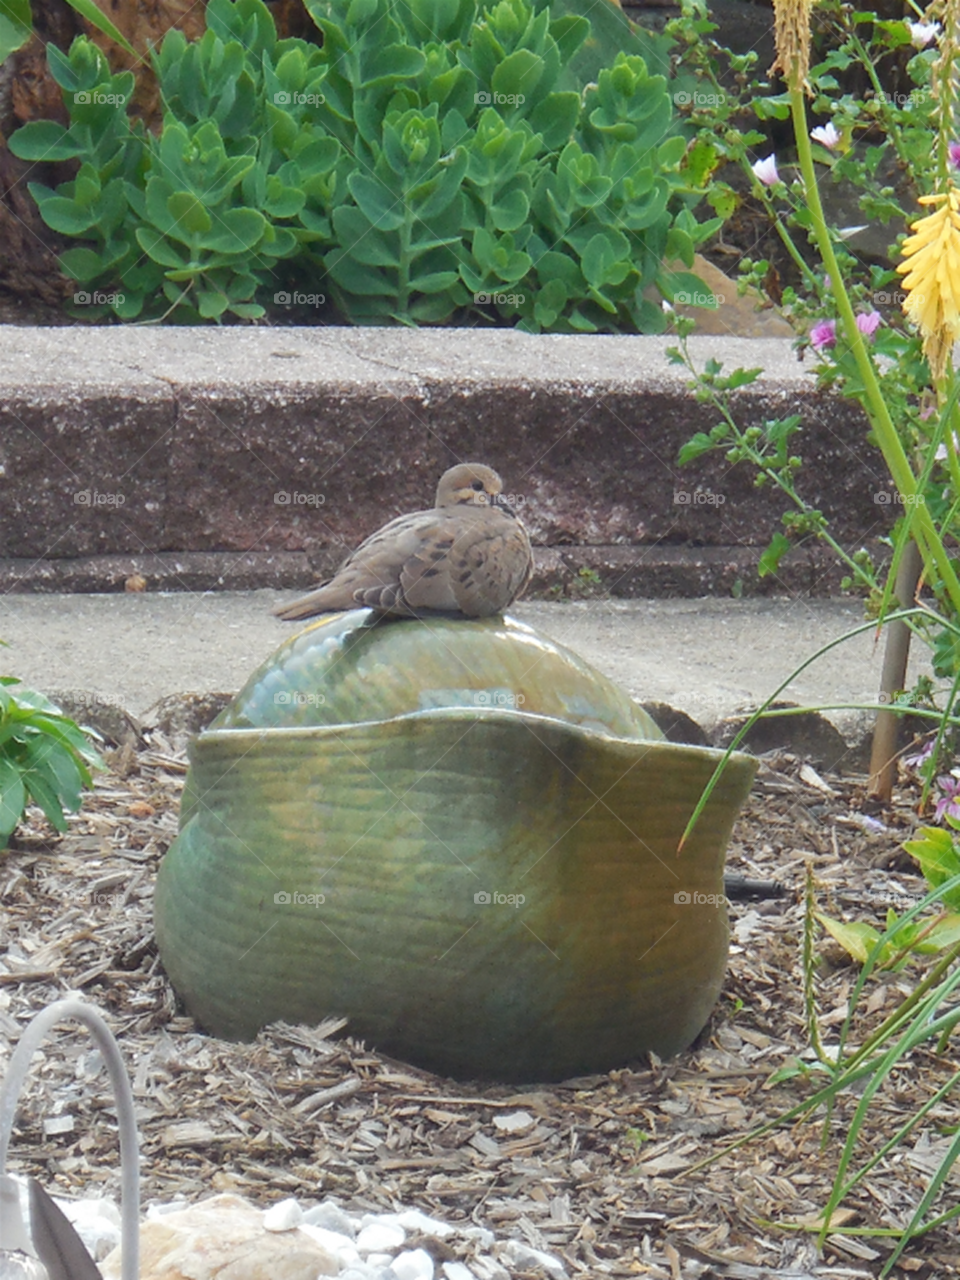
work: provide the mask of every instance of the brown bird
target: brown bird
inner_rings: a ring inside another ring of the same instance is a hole
[[[490,467],[477,463],[465,463],[447,470],[439,480],[434,508],[397,517],[366,540],[343,563],[335,575],[310,594],[273,610],[283,620],[296,620],[324,613],[366,606],[386,616],[412,617],[424,613],[458,613],[472,618],[500,614],[524,591],[532,572],[532,551],[527,533],[509,504],[502,499],[502,480]]]

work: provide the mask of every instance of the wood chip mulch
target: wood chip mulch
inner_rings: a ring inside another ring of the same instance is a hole
[[[64,838],[55,838],[34,810],[0,863],[0,1069],[31,1014],[72,992],[104,1008],[127,1058],[138,1104],[145,1200],[194,1202],[218,1191],[235,1191],[263,1205],[293,1194],[305,1204],[331,1196],[352,1212],[382,1212],[410,1205],[451,1223],[473,1223],[561,1257],[569,1276],[730,1277],[876,1277],[893,1247],[889,1237],[832,1235],[821,1258],[812,1233],[786,1225],[814,1221],[824,1207],[857,1096],[842,1099],[821,1150],[822,1117],[778,1129],[690,1175],[684,1171],[796,1102],[814,1086],[802,1078],[771,1087],[769,1076],[790,1059],[811,1060],[802,997],[803,886],[806,864],[813,864],[822,910],[881,924],[889,905],[902,911],[924,887],[900,845],[916,824],[914,788],[905,785],[878,835],[864,829],[864,780],[821,775],[790,755],[768,755],[729,849],[728,871],[783,882],[787,897],[731,907],[731,958],[724,992],[697,1046],[667,1062],[644,1060],[608,1074],[525,1089],[445,1080],[369,1051],[335,1021],[316,1029],[275,1024],[251,1044],[232,1044],[199,1034],[178,1007],[158,960],[151,923],[151,892],[159,860],[175,835],[185,758],[156,730],[141,749],[118,749]],[[54,1193],[69,1197],[119,1194],[116,1126],[104,1064],[85,1032],[67,1027],[35,1060],[11,1152],[13,1168],[34,1174]],[[949,1094],[902,1145],[876,1166],[843,1203],[847,1225],[890,1229],[906,1224],[960,1118]],[[930,1046],[903,1063],[870,1107],[861,1155],[872,1153],[959,1066],[953,1044],[939,1057]],[[831,940],[821,939],[817,986],[822,1040],[835,1039],[857,971]],[[928,1280],[960,1274],[960,1233],[952,1222],[911,1245],[894,1274]],[[854,1040],[883,1021],[924,970],[915,965],[872,979]],[[936,1202],[940,1213],[957,1199],[960,1165]],[[458,1255],[433,1238],[424,1242],[438,1263]]]

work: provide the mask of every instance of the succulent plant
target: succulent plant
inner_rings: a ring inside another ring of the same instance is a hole
[[[274,1019],[314,1022],[329,1014],[348,1015],[352,1033],[416,1064],[460,1077],[548,1080],[614,1067],[647,1050],[670,1055],[689,1045],[710,1014],[724,976],[728,934],[723,887],[723,851],[756,762],[735,754],[679,858],[678,839],[720,755],[714,750],[671,744],[627,695],[576,655],[513,619],[374,622],[365,610],[313,624],[278,649],[193,747],[179,835],[161,865],[156,898],[157,936],[166,970],[189,1010],[209,1032],[244,1039]]]

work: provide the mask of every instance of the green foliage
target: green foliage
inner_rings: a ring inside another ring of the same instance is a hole
[[[75,811],[79,808],[82,789],[91,785],[90,767],[99,767],[100,759],[77,724],[63,714],[41,694],[24,686],[14,677],[0,677],[0,848],[4,847],[20,819],[27,803],[35,802],[58,831],[66,831],[65,809]]]
[[[602,21],[599,42],[584,17],[551,10],[546,0],[500,0],[485,10],[474,0],[309,0],[308,10],[323,34],[323,48],[297,39],[279,40],[263,0],[209,0],[206,35],[194,44],[171,30],[154,60],[166,114],[158,139],[130,121],[125,108],[133,88],[129,73],[113,76],[98,49],[80,38],[66,57],[49,46],[49,60],[71,118],[68,129],[48,120],[28,124],[12,135],[11,149],[25,160],[77,159],[79,174],[56,190],[30,185],[47,225],[82,242],[62,256],[64,268],[78,283],[85,316],[171,316],[178,321],[262,316],[264,290],[275,287],[281,261],[285,276],[328,290],[341,313],[356,323],[444,323],[457,315],[508,320],[531,332],[660,331],[665,323],[657,298],[703,290],[695,276],[663,270],[665,257],[690,267],[696,247],[718,227],[719,219],[698,223],[690,209],[699,199],[679,170],[684,154],[665,77],[651,74],[629,29],[614,57],[612,28]],[[595,65],[603,49],[613,57],[586,86],[571,67]],[[593,45],[585,64],[575,55]]]
[[[30,0],[0,0],[0,65],[11,54],[26,44],[30,38],[33,30]],[[66,0],[72,8],[98,30],[105,34],[135,57],[136,52],[119,30],[92,0]]]

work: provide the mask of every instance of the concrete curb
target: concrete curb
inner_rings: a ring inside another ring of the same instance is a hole
[[[512,330],[76,328],[4,328],[6,360],[0,375],[0,566],[4,589],[117,590],[132,569],[173,589],[182,571],[183,587],[299,585],[331,570],[349,548],[395,513],[426,506],[440,471],[457,459],[482,458],[500,469],[540,549],[540,590],[563,590],[591,573],[617,594],[729,591],[751,571],[784,510],[782,500],[717,454],[679,470],[676,451],[693,433],[712,428],[717,414],[688,392],[686,371],[669,364],[666,338],[525,335]],[[796,449],[806,461],[801,484],[841,542],[855,548],[889,528],[892,505],[875,501],[891,489],[879,453],[865,442],[865,421],[855,404],[820,394],[785,340],[701,337],[691,340],[695,358],[766,370],[757,383],[736,395],[736,412],[744,426],[799,412],[804,424]],[[766,590],[834,591],[840,574],[820,556],[804,552]]]

